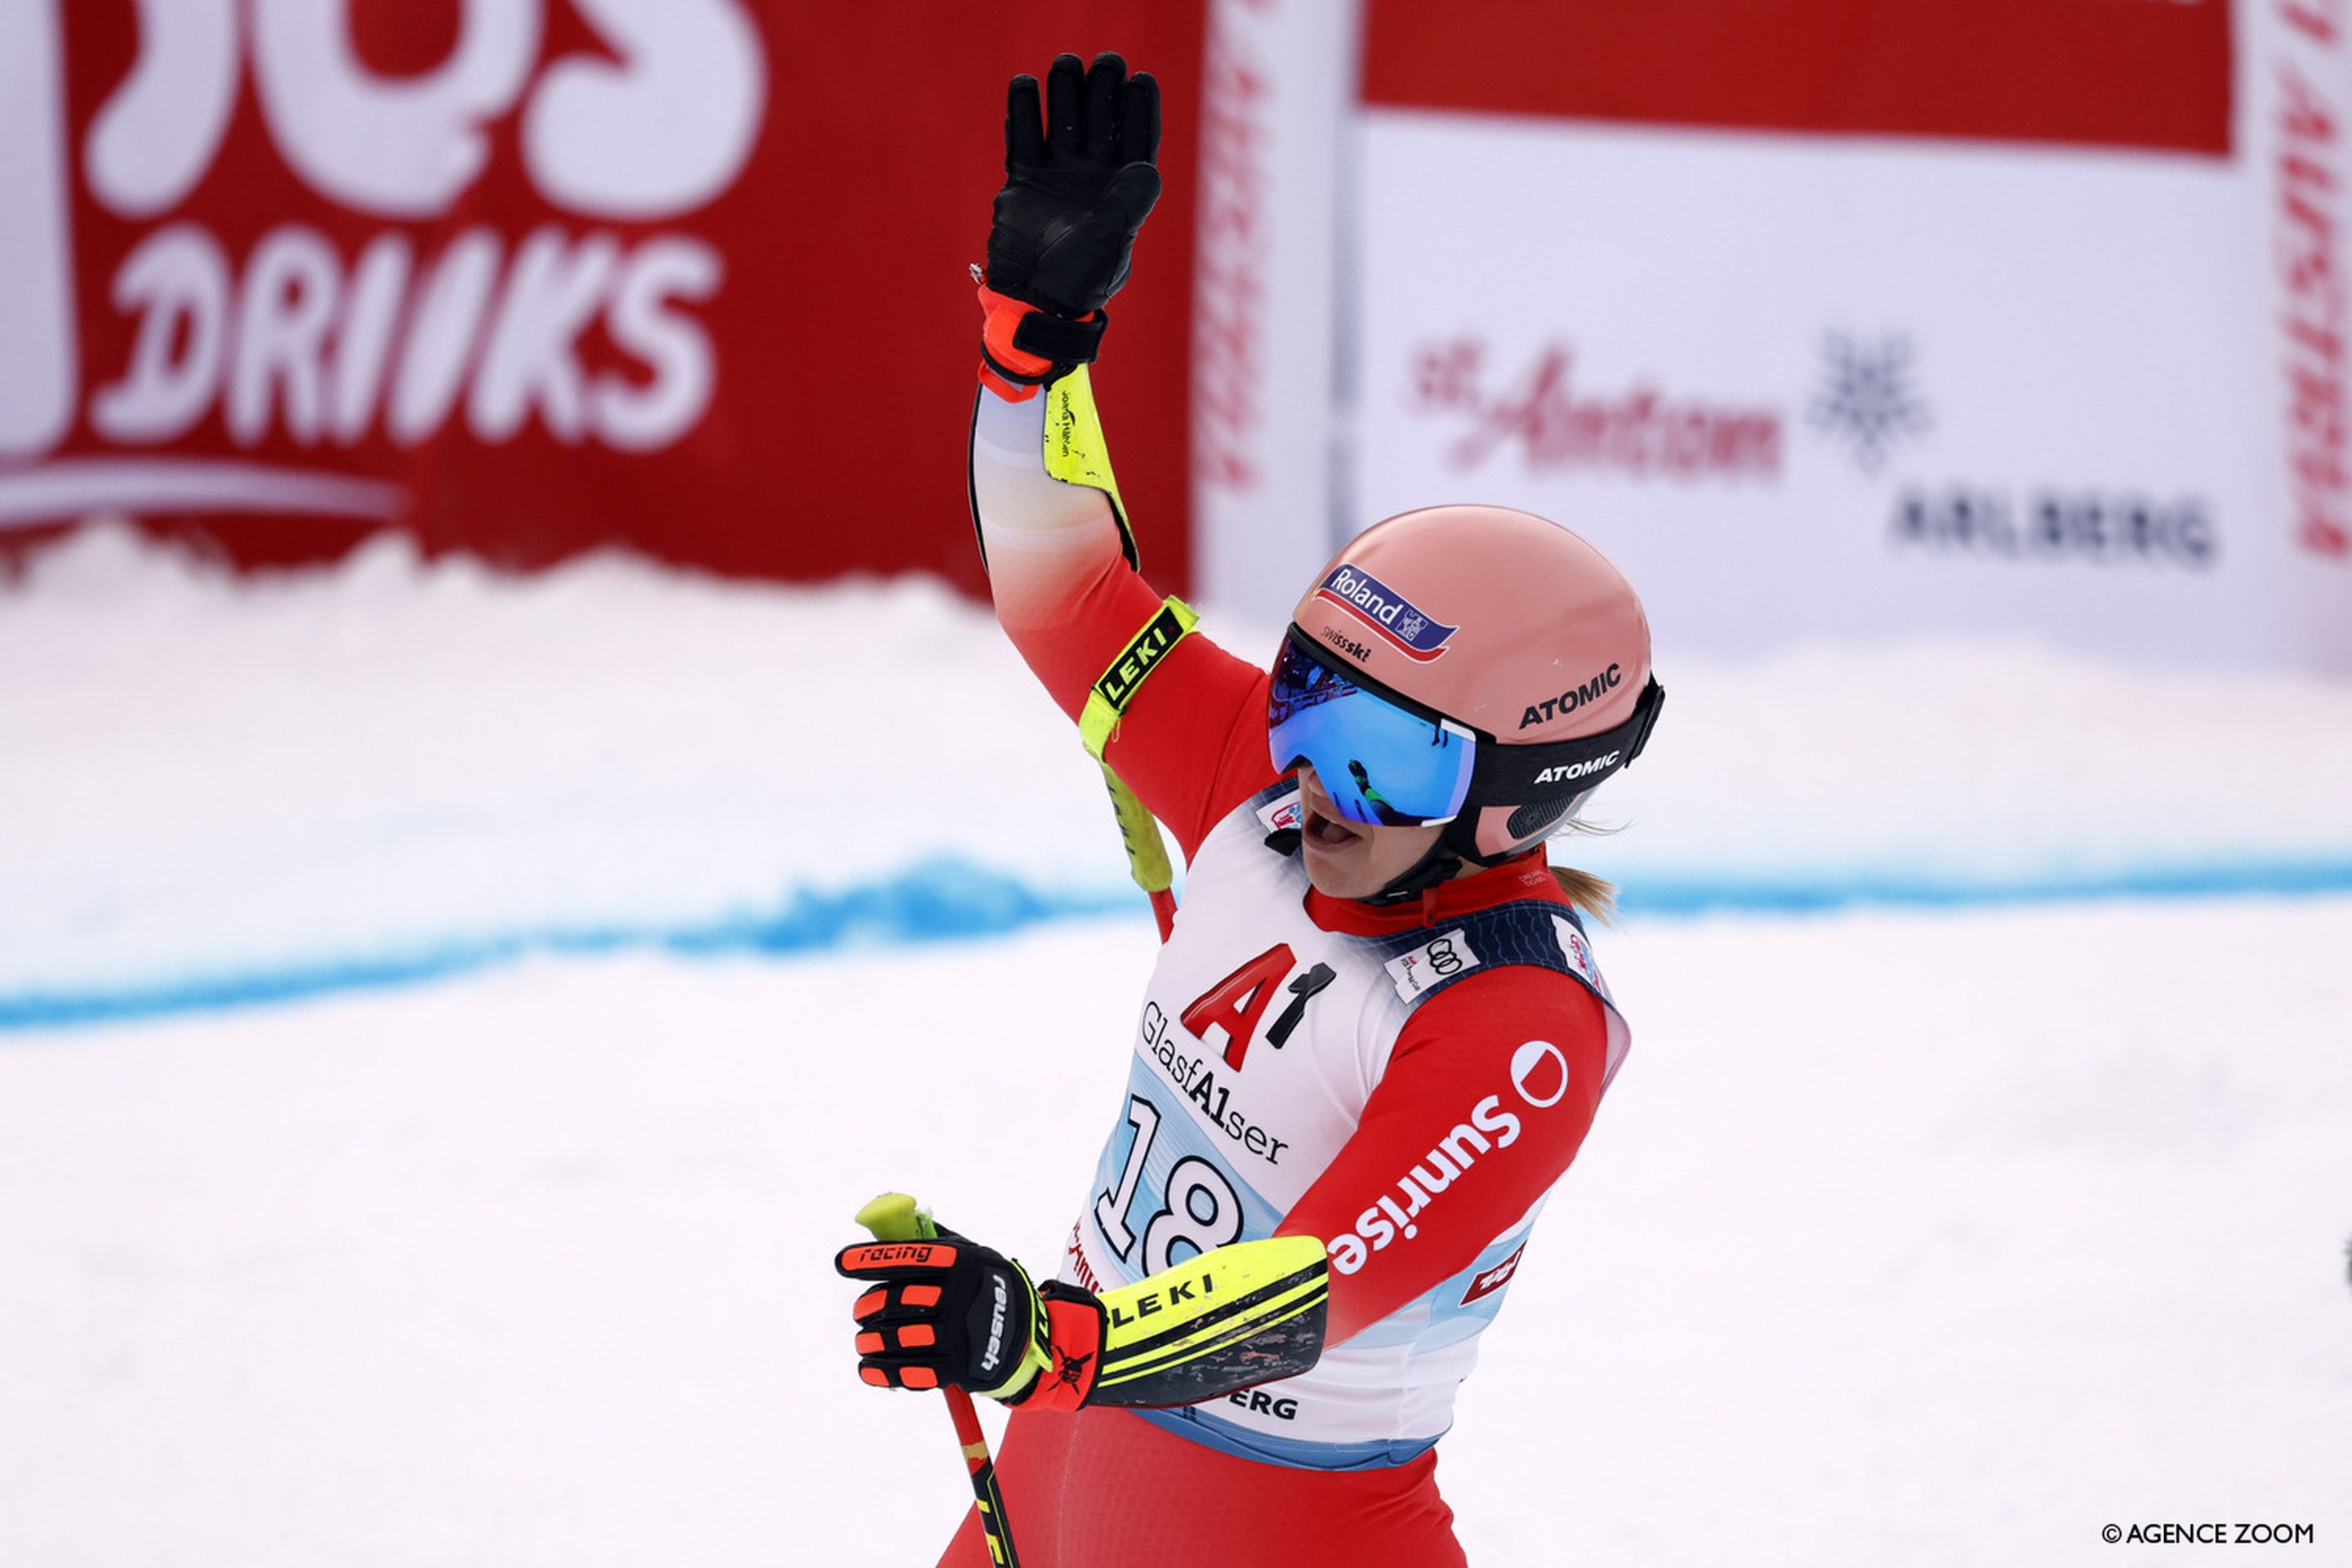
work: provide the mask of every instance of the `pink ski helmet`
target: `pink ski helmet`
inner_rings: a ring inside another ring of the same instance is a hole
[[[1400,895],[1453,874],[1456,857],[1486,865],[1525,850],[1556,829],[1601,781],[1638,756],[1664,699],[1653,674],[1647,618],[1631,584],[1603,554],[1568,529],[1529,513],[1489,505],[1447,505],[1402,513],[1373,525],[1339,552],[1297,605],[1276,677],[1281,689],[1286,664],[1323,686],[1353,687],[1439,724],[1438,750],[1458,750],[1457,777],[1414,781],[1417,789],[1454,790],[1453,813],[1419,807],[1395,816],[1362,767],[1334,751],[1272,758],[1285,771],[1307,759],[1344,809],[1352,797],[1362,819],[1448,821],[1433,860],[1388,890]],[[1276,702],[1268,720],[1277,754],[1308,730],[1285,721],[1324,698],[1295,689]],[[1363,791],[1349,797],[1345,769],[1353,771]]]

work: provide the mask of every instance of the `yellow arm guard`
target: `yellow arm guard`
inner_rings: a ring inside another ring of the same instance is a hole
[[[1123,552],[1129,566],[1139,569],[1139,556],[1111,464],[1087,365],[1079,364],[1045,387],[1046,400],[1042,459],[1046,472],[1060,482],[1098,489],[1108,500],[1119,532]]]
[[[1104,1315],[1102,1350],[1087,1404],[1155,1406],[1188,1404],[1306,1371],[1316,1363],[1322,1351],[1328,1304],[1328,1264],[1323,1242],[1309,1237],[1280,1237],[1224,1246],[1097,1298]]]

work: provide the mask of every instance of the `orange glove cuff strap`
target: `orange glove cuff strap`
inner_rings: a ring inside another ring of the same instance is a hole
[[[1048,1351],[1050,1363],[1030,1392],[1013,1404],[1025,1410],[1076,1411],[1091,1393],[1099,1363],[1104,1321],[1102,1310],[1090,1296],[1061,1297],[1050,1284],[1042,1293],[1048,1325]]]
[[[1079,363],[1092,359],[1092,343],[1098,339],[1104,325],[1103,311],[1093,312],[1077,323],[1048,316],[1028,302],[1001,294],[982,284],[976,290],[983,310],[983,353],[980,374],[982,381],[1012,401],[1026,400],[1035,386],[1050,379],[1058,363]],[[1060,339],[1071,340],[1061,345],[1069,351],[1063,362],[1034,351],[1041,345],[1051,350]],[[1022,346],[1024,337],[1031,346]]]

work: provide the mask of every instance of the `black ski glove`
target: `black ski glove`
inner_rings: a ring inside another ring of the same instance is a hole
[[[1147,72],[1129,78],[1122,57],[1106,51],[1087,67],[1073,54],[1059,55],[1047,72],[1042,134],[1039,83],[1029,74],[1015,76],[1008,86],[1005,184],[996,198],[987,251],[986,281],[991,289],[1072,321],[1097,312],[1128,279],[1134,239],[1161,193],[1161,178],[1153,162],[1161,132],[1157,81]]]
[[[1091,1293],[1054,1281],[1036,1289],[1018,1263],[950,1231],[940,1230],[933,1237],[915,1240],[864,1243],[843,1248],[835,1258],[836,1272],[869,1286],[853,1307],[861,1378],[877,1386],[926,1389],[952,1384],[1008,1404],[1069,1410],[1078,1408],[1091,1388],[1104,1332],[1104,1311]]]

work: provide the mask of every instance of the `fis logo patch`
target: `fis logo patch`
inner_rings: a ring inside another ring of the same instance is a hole
[[[1437,621],[1370,574],[1344,563],[1336,566],[1318,590],[1318,596],[1346,608],[1397,650],[1420,663],[1439,658],[1459,626]]]
[[[1601,982],[1600,972],[1585,936],[1572,922],[1555,915],[1552,920],[1559,950],[1575,973],[1590,984],[1599,987]]]

